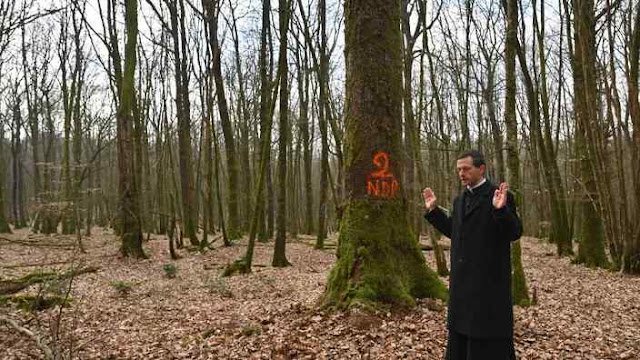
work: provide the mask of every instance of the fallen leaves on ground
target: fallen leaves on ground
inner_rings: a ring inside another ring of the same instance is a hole
[[[413,312],[373,314],[329,312],[316,307],[335,259],[335,245],[322,250],[313,249],[313,238],[304,236],[287,244],[287,258],[294,266],[281,269],[270,267],[273,243],[257,243],[252,274],[221,279],[220,273],[226,265],[244,255],[246,240],[229,247],[217,246],[203,253],[180,250],[181,260],[169,260],[168,245],[165,236],[153,236],[144,244],[149,260],[122,259],[118,254],[118,239],[111,232],[95,229],[93,237],[83,239],[87,254],[75,253],[70,247],[30,246],[14,242],[0,244],[0,279],[13,278],[37,269],[63,270],[68,268],[67,260],[101,268],[97,273],[81,275],[73,279],[71,286],[72,306],[62,309],[56,308],[33,313],[24,312],[12,307],[0,307],[0,313],[45,336],[50,345],[73,350],[75,357],[83,359],[372,359],[441,359],[446,345],[446,306],[431,300],[420,300]],[[525,308],[515,308],[515,342],[519,359],[640,359],[640,279],[571,264],[569,258],[556,258],[553,247],[536,239],[524,238],[523,259],[530,290],[536,293],[538,305]],[[29,359],[42,357],[33,342],[5,326],[0,328],[1,359]],[[11,239],[40,244],[61,242],[72,244],[74,237],[33,235],[18,231]],[[162,267],[171,262],[177,270],[174,278],[166,277]],[[435,268],[432,252],[425,252],[428,262]],[[336,245],[334,237],[327,243]]]

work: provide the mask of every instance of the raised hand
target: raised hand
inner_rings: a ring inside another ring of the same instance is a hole
[[[429,211],[433,210],[436,206],[436,203],[437,199],[431,188],[425,188],[422,193],[425,204],[426,209]]]
[[[504,208],[502,207],[506,206],[507,201],[508,185],[506,182],[502,182],[499,186],[499,188],[495,190],[494,196],[492,201],[494,208],[499,209]]]

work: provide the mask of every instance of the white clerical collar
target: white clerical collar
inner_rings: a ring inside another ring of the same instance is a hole
[[[487,181],[486,178],[483,178],[482,180],[477,183],[477,184],[472,187],[471,187],[467,185],[467,190],[468,188],[471,192],[472,191],[477,188],[481,186]]]

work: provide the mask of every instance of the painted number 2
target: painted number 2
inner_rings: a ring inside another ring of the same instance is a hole
[[[367,193],[369,196],[385,198],[391,198],[395,197],[399,188],[399,184],[394,175],[389,170],[389,154],[383,151],[379,151],[374,154],[372,161],[377,168],[377,170],[372,171],[367,178]]]

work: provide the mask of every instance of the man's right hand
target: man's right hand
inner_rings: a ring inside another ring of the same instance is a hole
[[[436,203],[437,199],[431,188],[425,188],[422,193],[425,202],[425,206],[427,210],[427,211],[431,211],[436,207]]]

